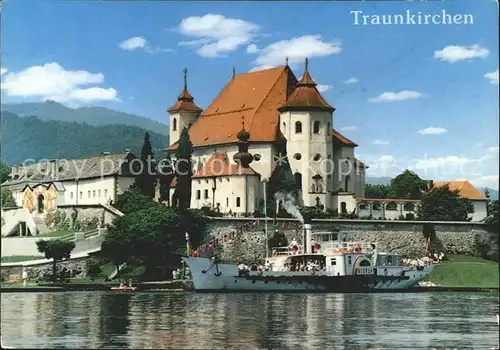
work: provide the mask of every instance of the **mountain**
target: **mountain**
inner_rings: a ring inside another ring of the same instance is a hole
[[[498,200],[499,198],[499,192],[500,191],[489,188],[488,189],[490,193],[490,199],[493,200]],[[479,191],[484,194],[485,188],[478,188]]]
[[[366,177],[365,179],[365,183],[367,184],[376,185],[389,185],[392,179],[391,177]]]
[[[113,152],[122,152],[125,148],[139,156],[146,130],[139,127],[120,124],[115,125],[93,126],[83,123],[48,120],[42,120],[34,116],[26,117],[20,117],[13,113],[3,111],[1,120],[2,140],[2,161],[10,165],[22,163],[29,159],[37,160],[52,158],[64,158],[69,159],[86,157],[99,154],[104,151]],[[168,143],[168,137],[150,131],[151,141],[157,157],[162,157],[162,150]]]
[[[55,120],[82,123],[86,123],[90,125],[97,126],[115,124],[120,124],[136,126],[164,135],[169,135],[169,125],[152,120],[148,118],[117,111],[101,107],[84,107],[73,109],[53,101],[48,101],[40,103],[1,104],[1,110],[11,112],[23,117],[35,115],[42,120]]]

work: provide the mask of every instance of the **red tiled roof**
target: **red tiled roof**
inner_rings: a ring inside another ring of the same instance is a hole
[[[238,165],[240,164],[231,164],[228,157],[226,153],[222,152],[214,152],[210,158],[207,161],[203,168],[197,171],[193,176],[193,178],[208,177],[220,176],[243,175],[258,176],[259,174],[255,172],[252,168],[245,168]]]
[[[176,102],[172,107],[168,109],[168,112],[171,113],[179,111],[185,111],[200,112],[203,110],[197,106],[194,102],[194,99],[185,87],[179,96]]]
[[[231,80],[210,105],[192,125],[189,130],[190,139],[194,147],[213,145],[218,144],[233,143],[237,141],[236,135],[240,131],[242,118],[244,119],[246,127],[251,136],[249,142],[270,142],[279,140],[281,136],[278,129],[279,117],[278,108],[286,102],[288,95],[294,90],[297,80],[288,66],[275,68],[238,75]],[[175,142],[166,150],[172,150],[177,148],[179,142]]]
[[[346,146],[348,146],[357,147],[358,145],[339,133],[339,132],[334,129],[332,131],[333,138],[334,136],[334,142],[335,140]]]
[[[458,190],[461,197],[468,199],[481,200],[487,200],[484,194],[477,190],[467,179],[462,181],[434,181],[433,184],[435,187],[439,187],[443,186],[447,184],[450,190]]]
[[[307,70],[306,70],[302,78],[298,83],[296,88],[283,106],[278,109],[282,111],[306,108],[309,109],[323,110],[331,112],[335,111],[335,108],[328,104],[317,89],[315,83]]]

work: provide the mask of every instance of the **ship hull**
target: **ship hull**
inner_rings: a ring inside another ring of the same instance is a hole
[[[411,270],[406,271],[404,276],[353,275],[349,276],[333,276],[317,274],[314,275],[308,272],[282,273],[265,272],[260,275],[255,272],[245,275],[239,275],[237,264],[215,263],[207,258],[187,258],[182,258],[190,268],[196,292],[326,292],[349,293],[369,292],[378,290],[405,289],[411,288],[424,279],[432,272],[432,266],[427,267],[422,271]]]

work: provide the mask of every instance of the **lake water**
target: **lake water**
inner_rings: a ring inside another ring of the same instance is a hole
[[[108,348],[243,349],[386,349],[453,348],[488,349],[498,344],[499,338],[495,315],[498,311],[498,294],[490,293],[346,294],[206,294],[184,293],[140,293],[134,294],[103,292],[68,292],[64,293],[2,293],[1,298],[1,329],[3,345],[19,348]]]

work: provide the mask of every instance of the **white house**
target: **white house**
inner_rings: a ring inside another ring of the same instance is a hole
[[[333,113],[335,109],[322,97],[309,73],[306,60],[305,72],[299,82],[288,65],[239,75],[233,73],[233,77],[208,107],[204,111],[195,104],[192,95],[188,92],[185,69],[184,88],[173,107],[168,110],[170,114],[170,146],[165,150],[174,156],[182,129],[187,126],[194,149],[193,158],[196,170],[200,171],[216,160],[222,164],[216,173],[211,172],[209,176],[196,174],[193,179],[193,193],[191,207],[196,208],[208,205],[223,212],[252,213],[262,196],[264,183],[270,176],[277,162],[284,159],[279,155],[285,150],[300,193],[299,203],[308,206],[320,205],[327,209],[336,209],[340,212],[351,212],[356,209],[355,196],[364,197],[365,165],[355,158],[354,150],[357,145],[333,129]],[[238,151],[238,133],[242,131],[242,121],[245,132],[249,133],[248,146],[253,158],[250,169],[253,173],[234,175],[227,170],[237,163],[232,159]]]
[[[87,206],[114,201],[118,195],[124,192],[134,181],[133,169],[135,156],[130,152],[116,154],[112,154],[107,151],[98,156],[80,159],[56,159],[23,166],[12,166],[9,179],[1,185],[11,190],[17,205],[35,215],[43,215],[49,212],[57,210],[57,206]]]

